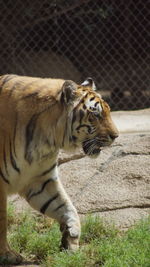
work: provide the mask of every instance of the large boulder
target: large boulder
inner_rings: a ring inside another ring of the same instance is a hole
[[[81,159],[73,160],[60,165],[60,175],[65,188],[71,198],[79,213],[79,214],[84,215],[89,213],[98,214],[109,222],[113,222],[120,228],[125,229],[132,225],[138,220],[149,214],[150,210],[150,134],[135,134],[122,134],[116,141],[113,146],[110,147],[101,151],[101,155],[96,159],[91,159],[87,157],[82,157],[81,153]],[[66,156],[64,154],[64,162]]]

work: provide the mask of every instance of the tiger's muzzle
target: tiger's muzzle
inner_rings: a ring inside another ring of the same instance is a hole
[[[99,144],[97,142],[96,143],[94,139],[90,139],[92,140],[86,140],[82,143],[82,147],[85,154],[89,156],[92,156],[97,157],[100,153],[101,150]]]
[[[110,146],[113,142],[118,136],[117,134],[115,135],[109,135],[106,137],[96,137],[92,139],[88,139],[84,141],[83,140],[82,146],[83,150],[86,155],[91,156],[97,157],[100,154],[102,146],[103,147]]]

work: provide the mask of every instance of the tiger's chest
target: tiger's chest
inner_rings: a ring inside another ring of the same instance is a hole
[[[58,151],[56,150],[52,150],[47,153],[41,153],[41,156],[39,156],[39,151],[38,153],[34,152],[32,155],[32,161],[28,161],[24,156],[24,155],[23,151],[18,151],[17,156],[7,162],[7,173],[5,166],[3,169],[4,174],[7,181],[8,193],[8,194],[19,193],[23,191],[27,186],[35,182],[39,179],[43,177],[45,175],[49,175],[49,173],[57,164],[57,159]]]

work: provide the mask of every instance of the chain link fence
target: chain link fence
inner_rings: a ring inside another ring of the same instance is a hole
[[[150,87],[149,58],[148,49],[149,45],[148,38],[149,9],[148,7],[149,1],[137,0],[74,0],[26,0],[6,1],[0,0],[0,52],[1,58],[0,73],[14,73],[24,75],[70,79],[78,83],[82,82],[87,77],[92,77],[95,81],[98,88],[103,96],[108,102],[113,110],[120,110],[145,108],[150,106]]]

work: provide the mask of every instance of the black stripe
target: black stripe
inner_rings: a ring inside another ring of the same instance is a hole
[[[40,212],[44,214],[47,209],[52,202],[59,197],[59,194],[58,193],[56,194],[51,198],[41,207]]]
[[[64,130],[65,129],[63,136],[62,144],[62,148],[64,146],[65,142],[66,133],[67,125],[67,120],[66,123]]]
[[[77,141],[77,137],[73,135],[70,139],[70,141],[74,141],[73,142]]]
[[[39,175],[38,177],[45,176],[46,175],[54,169],[57,165],[56,162],[55,164],[50,167],[50,168]]]
[[[81,109],[79,113],[80,119],[79,118],[80,125],[84,116],[84,111]]]
[[[3,78],[1,85],[0,84],[1,90],[3,86],[9,81],[15,77],[17,77],[17,75],[12,75],[14,74],[11,75],[7,74],[9,75],[5,75]]]
[[[25,158],[30,164],[32,161],[32,157],[30,153],[30,151],[28,151],[30,143],[32,142],[34,136],[34,132],[36,127],[36,125],[38,118],[41,114],[45,112],[51,108],[56,104],[58,103],[56,102],[54,103],[49,105],[38,113],[33,115],[29,121],[26,127],[25,136],[26,140],[25,149]]]
[[[93,101],[95,99],[95,95],[94,97],[92,97],[91,96],[90,101]]]
[[[53,179],[51,178],[47,180],[43,183],[43,184],[41,188],[38,192],[32,193],[30,196],[31,191],[28,195],[28,201],[33,197],[38,195],[42,193],[46,186],[49,182],[53,181]]]
[[[74,109],[73,113],[72,124],[76,121],[76,111]]]
[[[11,88],[10,87],[9,97],[11,97],[11,95],[12,95],[14,90],[18,87],[19,88],[20,83],[20,79],[18,82],[17,80]]]
[[[45,86],[43,83],[43,85],[39,87],[38,82],[37,84],[38,80],[36,80],[32,82],[24,86],[24,87],[21,89],[25,91],[27,89],[35,83],[36,83],[35,87],[36,85],[36,91],[31,93],[27,93],[26,95],[22,97],[22,99],[26,99],[32,97],[33,97],[39,94],[39,92],[46,88],[47,87],[46,83]]]
[[[100,102],[97,102],[94,104],[95,108],[99,103]]]
[[[65,206],[65,203],[64,203],[60,205],[55,209],[54,208],[54,212],[58,211],[59,209]]]
[[[26,137],[25,135],[26,139],[25,152],[25,158],[30,164],[32,160],[30,153],[28,153],[28,150],[29,146],[33,139],[34,133],[36,126],[36,124],[39,114],[36,114],[32,116],[26,127]]]
[[[25,99],[36,96],[37,94],[38,96],[38,92],[34,92],[29,94],[28,94],[22,97],[22,99]]]
[[[6,178],[2,172],[1,168],[0,170],[0,175],[7,184],[9,184],[8,178],[7,180]]]
[[[3,151],[3,156],[5,168],[5,169],[8,176],[8,172],[7,163],[6,156],[5,147]]]
[[[10,158],[12,166],[18,173],[20,173],[20,169],[19,169],[13,156],[12,151],[11,140],[10,142]]]
[[[73,114],[71,126],[72,131],[73,129],[73,125],[76,120],[76,111],[74,109]]]
[[[17,125],[17,115],[16,117],[14,129],[13,142],[13,148],[15,157],[17,157],[16,153],[15,144],[16,137]]]

